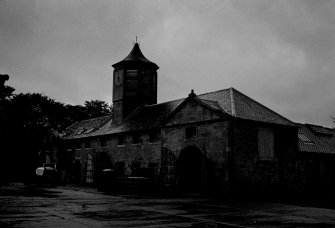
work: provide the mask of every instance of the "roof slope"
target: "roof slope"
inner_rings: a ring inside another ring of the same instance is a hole
[[[95,135],[97,131],[98,131],[105,125],[112,120],[112,115],[107,115],[101,117],[89,119],[74,123],[67,128],[65,129],[65,133],[62,137],[65,139],[70,138],[78,138],[87,137]]]
[[[217,101],[222,108],[232,116],[244,119],[257,121],[262,122],[272,123],[284,125],[290,125],[294,126],[295,124],[289,120],[256,101],[233,88],[222,90],[205,94],[199,95],[200,98],[215,101]]]
[[[133,131],[156,128],[160,126],[162,121],[174,110],[182,103],[184,99],[183,99],[152,105],[143,106],[136,110],[127,117],[122,124],[118,126],[112,125],[108,128],[101,134],[110,134],[122,132]]]
[[[132,63],[140,63],[149,64],[153,66],[157,69],[159,68],[157,65],[146,58],[141,51],[138,43],[135,43],[134,47],[133,48],[126,58],[112,65],[114,67],[116,67],[123,64]]]
[[[334,129],[330,128],[326,128],[321,126],[308,124],[298,124],[299,128],[298,133],[308,138],[312,142],[304,142],[301,140],[299,140],[299,150],[302,152],[323,153],[331,154],[335,154],[335,140]],[[317,129],[318,131],[315,130]]]
[[[140,107],[134,111],[125,119],[121,125],[114,125],[110,116],[87,120],[71,125],[66,131],[68,132],[64,139],[88,137],[91,136],[97,136],[116,133],[134,131],[149,129],[159,127],[164,123],[163,121],[186,100],[181,99],[153,105],[148,105]],[[295,126],[295,124],[287,119],[266,107],[238,91],[232,88],[228,89],[217,91],[196,96],[195,97],[199,102],[217,111],[239,118],[256,121],[284,125]],[[93,127],[98,125],[97,129],[88,134],[84,132],[78,135],[79,130]]]

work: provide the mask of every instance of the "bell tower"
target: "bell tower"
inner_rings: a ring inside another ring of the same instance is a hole
[[[142,53],[138,43],[136,42],[133,48],[127,57],[121,61],[111,65],[114,67],[113,78],[113,99],[114,119],[114,123],[121,124],[125,117],[141,105],[149,104],[148,105],[157,103],[157,71],[159,68],[156,64],[147,59]]]

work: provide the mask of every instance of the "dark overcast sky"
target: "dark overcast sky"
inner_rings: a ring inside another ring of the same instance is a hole
[[[130,51],[136,35],[139,40],[141,49],[146,57],[160,66],[159,72],[158,97],[159,101],[166,101],[187,96],[192,88],[197,94],[233,87],[293,121],[320,124],[328,126],[332,124],[330,116],[335,114],[335,1],[309,0],[251,1],[199,1],[192,0],[186,1],[121,1],[61,0],[57,1],[39,0],[0,0],[0,73],[6,73],[11,77],[7,84],[16,88],[16,92],[42,92],[48,96],[64,103],[81,104],[86,100],[99,99],[112,103],[112,64],[122,60]]]

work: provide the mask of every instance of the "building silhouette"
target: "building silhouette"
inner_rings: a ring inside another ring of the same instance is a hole
[[[75,123],[68,127],[62,137],[62,145],[58,151],[58,161],[62,180],[83,183],[113,184],[114,188],[126,188],[140,186],[168,192],[205,193],[247,192],[258,193],[304,191],[309,184],[313,185],[317,180],[309,181],[312,175],[319,173],[320,169],[310,174],[308,158],[304,154],[311,152],[318,158],[320,153],[331,154],[335,147],[331,148],[325,153],[318,151],[310,151],[314,148],[304,145],[314,143],[301,140],[310,127],[306,125],[296,124],[233,88],[229,88],[203,94],[197,94],[192,89],[185,98],[157,104],[157,71],[160,67],[143,56],[139,46],[137,42],[126,58],[113,65],[113,102],[114,114]],[[331,134],[328,144],[333,145],[333,131],[329,130]]]

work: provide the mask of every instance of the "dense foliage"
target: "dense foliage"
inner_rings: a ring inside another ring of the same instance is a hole
[[[31,175],[36,166],[40,165],[39,156],[42,147],[46,145],[46,142],[57,140],[61,132],[67,127],[73,123],[85,119],[92,118],[112,113],[112,107],[103,101],[97,100],[86,101],[83,105],[71,105],[62,103],[54,100],[43,94],[37,93],[26,93],[14,94],[14,88],[5,85],[1,88],[0,107],[0,135],[2,148],[1,149],[0,176],[15,176],[21,178],[23,174]]]

